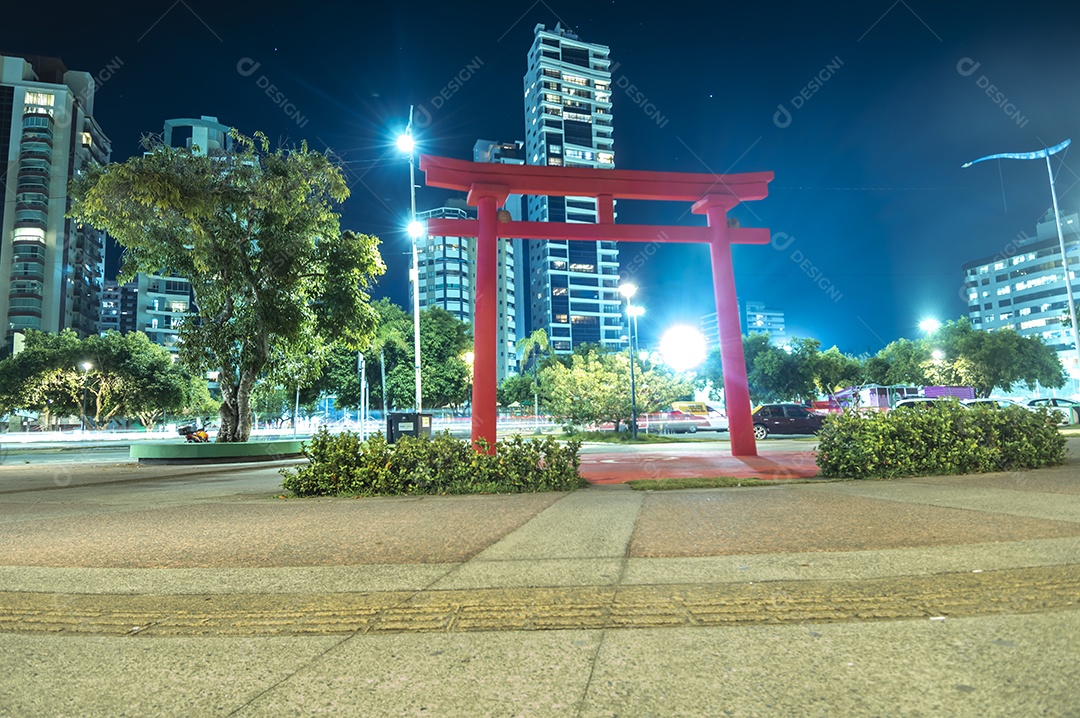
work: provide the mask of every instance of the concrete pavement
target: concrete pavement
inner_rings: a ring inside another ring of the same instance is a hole
[[[594,486],[572,494],[300,500],[278,498],[280,478],[272,467],[145,467],[95,464],[53,468],[0,467],[0,716],[242,715],[629,716],[1080,715],[1080,460],[1080,440],[1070,438],[1071,460],[1065,467],[1024,473],[672,492],[635,492],[623,486]]]

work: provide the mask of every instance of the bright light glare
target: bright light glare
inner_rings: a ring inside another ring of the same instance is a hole
[[[92,363],[87,361],[82,363],[81,366],[82,367],[84,371],[88,372],[92,367],[93,369],[93,365]]]
[[[413,240],[421,238],[425,232],[425,224],[419,221],[415,220],[410,222],[407,228],[408,234]]]
[[[627,312],[628,316],[633,317],[639,317],[643,315],[645,311],[644,307],[637,305],[629,305],[627,308]]]
[[[936,361],[940,361],[944,359],[945,355],[943,351],[939,349],[935,349],[932,353],[932,358]]]
[[[693,327],[681,325],[670,328],[662,337],[660,341],[660,352],[664,362],[677,372],[687,371],[701,364],[706,359],[706,345],[705,340],[701,333]]]
[[[629,283],[624,283],[619,286],[618,290],[621,296],[628,299],[633,297],[637,290],[636,285]]]
[[[927,333],[932,333],[936,331],[940,328],[941,324],[939,321],[933,318],[928,318],[921,321],[919,325],[921,330]]]
[[[398,136],[396,143],[399,150],[405,153],[412,153],[415,146],[414,138],[412,137],[411,133],[405,133]]]

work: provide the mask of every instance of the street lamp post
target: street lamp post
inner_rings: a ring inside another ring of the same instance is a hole
[[[988,156],[963,164],[962,168],[968,167],[976,163],[992,159],[1045,159],[1049,178],[1054,213],[1059,243],[1063,274],[1070,314],[1072,336],[1077,360],[1077,368],[1080,372],[1080,330],[1077,325],[1077,316],[1069,270],[1055,186],[1055,180],[1050,161],[1050,156],[1067,148],[1071,144],[1071,139],[1067,139],[1060,144],[1033,152],[1021,153],[1002,153]]]
[[[414,345],[415,399],[416,412],[420,413],[422,409],[421,398],[420,322],[419,283],[419,272],[417,244],[422,232],[421,226],[416,217],[415,146],[411,131],[413,106],[410,106],[409,120],[404,134],[400,135],[397,140],[398,149],[409,154],[410,199],[411,203],[408,230],[411,240],[413,295]]]
[[[630,358],[631,402],[632,422],[631,426],[632,438],[637,439],[637,433],[636,392],[635,381],[635,348],[637,341],[638,334],[637,327],[637,318],[644,313],[644,307],[637,305],[630,306],[628,302],[627,312],[631,319],[630,330]]]
[[[644,307],[631,305],[630,301],[638,289],[635,285],[627,283],[619,286],[619,293],[626,298],[627,304],[629,343],[629,348],[631,405],[631,434],[633,439],[637,439],[636,389],[635,382],[635,363],[634,359],[635,345],[635,338],[637,323],[637,317],[644,313]]]
[[[87,384],[88,372],[93,366],[91,362],[84,362],[80,365],[84,372],[83,387],[81,426],[82,433],[85,433],[85,431],[87,420],[86,410],[87,400]]]

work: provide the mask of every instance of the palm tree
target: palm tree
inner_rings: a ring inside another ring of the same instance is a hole
[[[538,415],[538,392],[537,369],[540,358],[549,353],[550,347],[546,331],[542,328],[534,331],[530,335],[519,340],[516,345],[519,363],[519,370],[523,372],[531,363],[532,369],[534,400]]]

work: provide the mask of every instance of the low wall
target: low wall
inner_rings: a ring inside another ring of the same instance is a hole
[[[222,443],[146,442],[139,444],[133,444],[130,448],[130,458],[137,459],[140,464],[203,464],[271,461],[302,457],[302,442],[298,440],[279,440],[275,441],[257,441],[241,443]]]

